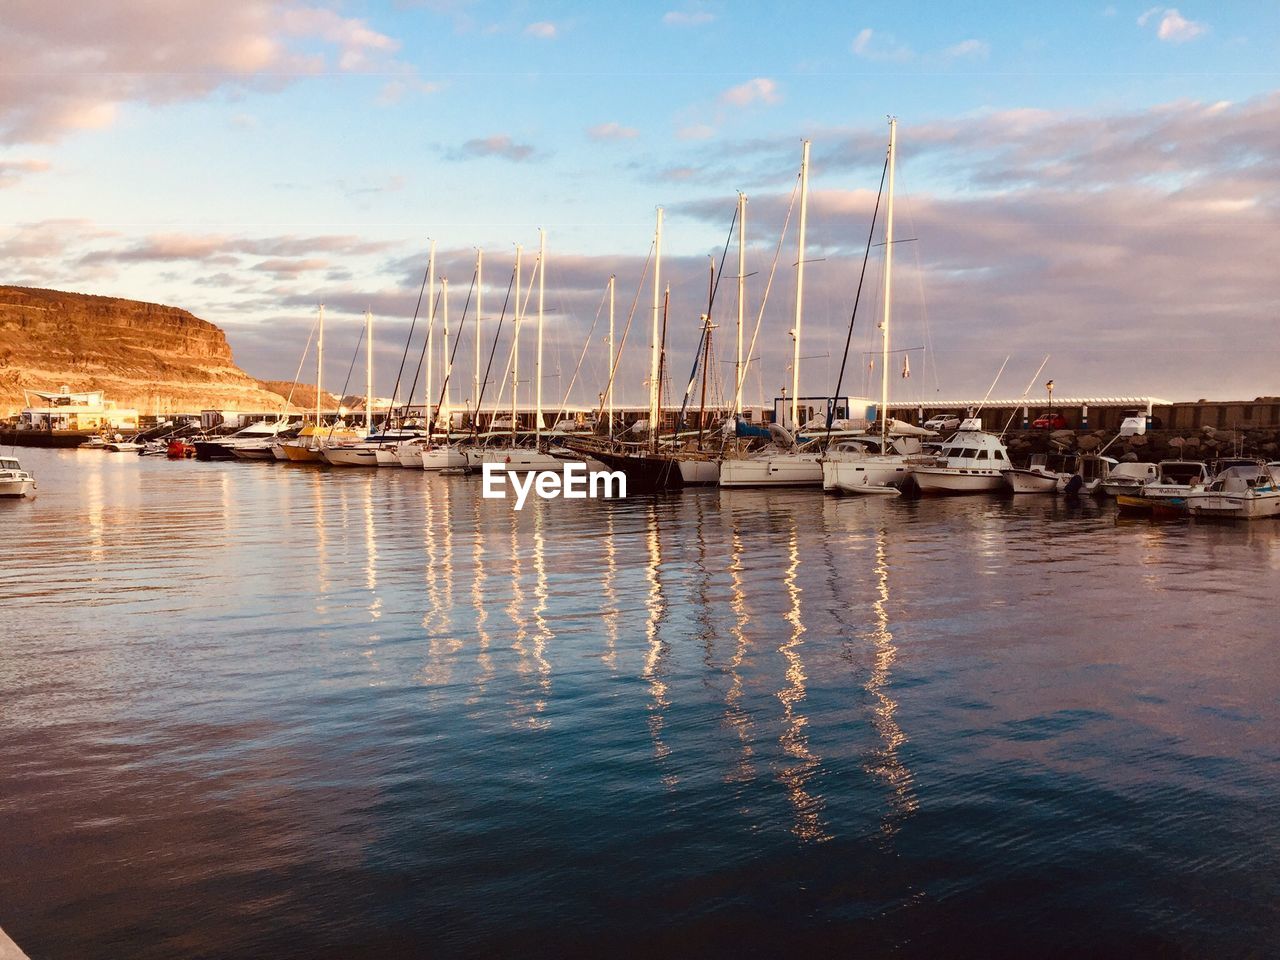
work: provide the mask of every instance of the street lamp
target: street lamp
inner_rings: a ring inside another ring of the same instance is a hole
[[[1048,427],[1052,430],[1054,424],[1052,402],[1054,382],[1051,378],[1045,385],[1048,393],[1048,402],[1049,406],[1048,413]]]

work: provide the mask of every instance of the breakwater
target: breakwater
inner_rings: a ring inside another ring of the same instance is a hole
[[[1121,461],[1150,462],[1173,459],[1211,460],[1223,457],[1244,456],[1273,460],[1280,456],[1280,428],[1264,427],[1229,429],[1204,426],[1195,428],[1152,430],[1143,435],[1117,438],[1114,430],[1032,430],[1011,432],[1005,439],[1015,462],[1025,462],[1032,454],[1055,452],[1102,452]]]

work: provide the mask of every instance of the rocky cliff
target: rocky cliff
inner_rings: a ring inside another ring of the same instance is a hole
[[[120,407],[137,409],[142,416],[215,409],[255,411],[279,410],[283,398],[263,388],[236,365],[224,334],[218,327],[181,309],[158,304],[91,295],[0,285],[0,417],[14,414],[23,406],[23,389],[56,390],[66,384],[74,391],[101,390]]]

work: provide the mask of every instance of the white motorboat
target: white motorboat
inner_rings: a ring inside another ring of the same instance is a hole
[[[1058,473],[1057,492],[1067,494],[1083,494],[1090,495],[1101,492],[1101,486],[1108,477],[1112,468],[1118,465],[1115,459],[1092,453],[1081,453],[1076,455],[1073,468]]]
[[[1124,494],[1134,494],[1146,483],[1157,478],[1159,474],[1159,466],[1154,463],[1131,462],[1133,463],[1120,463],[1113,467],[1106,479],[1101,482],[1100,489],[1104,495],[1114,497]]]
[[[1117,505],[1123,513],[1179,513],[1187,508],[1187,495],[1208,485],[1211,480],[1207,465],[1199,461],[1161,461],[1158,466],[1159,474],[1156,478],[1144,484],[1133,494],[1121,494],[1117,496]]]
[[[110,452],[117,452],[136,453],[144,449],[144,444],[133,441],[118,440],[109,442],[104,445],[104,449]]]
[[[1033,464],[1027,468],[1011,468],[1001,471],[1006,482],[1014,494],[1051,494],[1056,492],[1059,479],[1058,475],[1041,465]]]
[[[15,458],[8,458],[0,457],[0,497],[13,498],[19,498],[33,496],[36,489],[36,482],[30,473],[22,469],[19,461]]]
[[[925,494],[964,494],[998,492],[1006,487],[1003,471],[1010,469],[1011,465],[1007,450],[1000,437],[983,431],[980,418],[968,418],[962,422],[956,433],[942,444],[937,464],[916,466],[912,474],[921,492]]]
[[[1044,454],[1033,454],[1027,468],[1015,468],[1011,466],[1002,472],[1009,489],[1015,494],[1042,493],[1057,493],[1060,474],[1049,465],[1049,457]]]
[[[1205,487],[1187,493],[1185,499],[1187,508],[1191,515],[1254,519],[1280,516],[1280,478],[1274,468],[1262,463],[1246,466],[1233,466],[1221,472]]]

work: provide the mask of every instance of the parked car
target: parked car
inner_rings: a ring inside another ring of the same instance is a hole
[[[1032,429],[1045,429],[1050,430],[1065,429],[1067,425],[1066,417],[1059,413],[1040,415],[1032,424]]]
[[[959,427],[961,421],[959,417],[948,415],[944,415],[929,419],[923,424],[926,429],[942,432],[950,430],[954,430]]]

